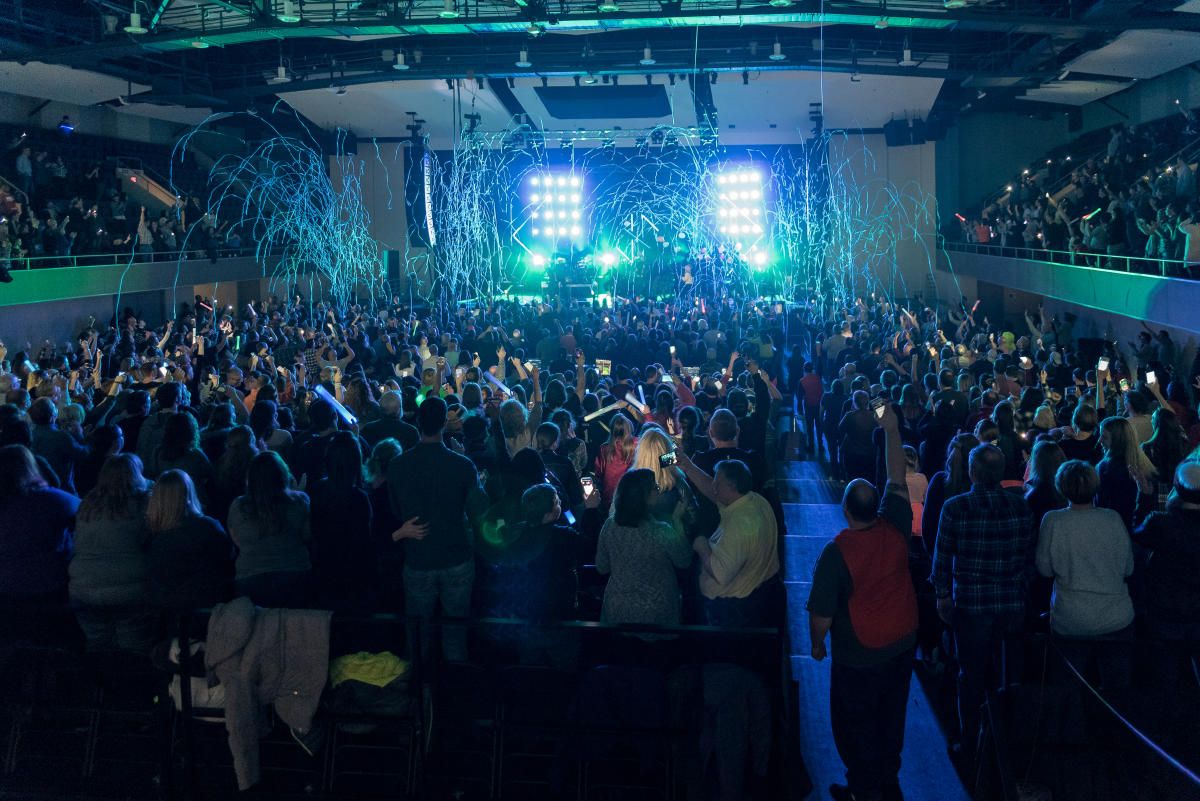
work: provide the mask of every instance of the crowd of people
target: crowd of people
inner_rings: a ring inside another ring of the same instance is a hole
[[[579,576],[591,566],[604,580],[595,617],[615,624],[773,626],[782,623],[781,506],[769,480],[782,446],[772,422],[785,392],[795,398],[806,448],[847,484],[842,504],[846,526],[819,559],[808,600],[814,659],[832,658],[833,733],[849,777],[835,798],[896,798],[907,692],[914,659],[934,670],[957,665],[961,758],[973,761],[983,698],[1000,681],[1020,681],[1023,635],[1046,629],[1104,692],[1134,682],[1132,645],[1147,643],[1164,689],[1179,679],[1184,644],[1198,639],[1200,552],[1191,536],[1200,520],[1200,423],[1195,402],[1200,380],[1165,330],[1090,352],[1040,308],[1025,315],[1025,331],[994,326],[965,301],[948,312],[913,300],[911,309],[874,296],[839,307],[723,303],[683,310],[657,301],[561,304],[503,302],[422,316],[399,301],[337,307],[295,297],[234,306],[200,296],[158,328],[127,311],[105,326],[84,328],[72,344],[0,348],[0,595],[6,602],[69,606],[88,648],[146,652],[163,634],[168,615],[244,597],[268,608],[321,608],[349,614],[400,612],[418,618],[478,616],[550,621],[586,616]],[[571,643],[532,631],[517,644],[521,659],[560,666],[572,660]],[[466,631],[446,630],[439,651],[450,661],[471,657]]]
[[[759,625],[778,621],[782,595],[778,555],[778,506],[764,499],[768,421],[777,400],[780,359],[768,330],[781,322],[756,307],[679,315],[658,303],[568,309],[504,303],[439,320],[416,317],[395,299],[374,311],[272,299],[239,310],[199,297],[157,330],[128,313],[106,329],[87,328],[71,346],[0,350],[6,366],[0,391],[4,531],[0,592],[7,599],[69,600],[91,647],[146,648],[158,633],[162,611],[207,607],[241,594],[266,607],[318,607],[353,613],[402,612],[423,617],[475,614],[533,619],[575,617],[578,569],[589,564],[608,578],[599,619],[613,623]],[[465,659],[464,643],[446,641],[446,656]]]
[[[34,142],[23,132],[10,140],[6,167],[0,171],[0,268],[10,269],[26,259],[37,259],[35,266],[68,266],[72,257],[135,253],[144,260],[176,258],[182,253],[193,258],[215,258],[222,249],[239,249],[243,243],[238,228],[205,212],[198,197],[184,196],[176,206],[147,208],[139,201],[127,196],[116,158],[84,159],[72,157],[78,149],[75,137],[65,136]],[[184,166],[177,167],[175,183],[203,186],[203,182]]]
[[[1027,675],[1022,645],[1035,633],[1049,633],[1061,653],[1110,698],[1134,685],[1137,652],[1151,655],[1148,684],[1160,691],[1163,711],[1173,703],[1189,648],[1200,638],[1200,548],[1194,535],[1200,522],[1200,433],[1196,403],[1200,378],[1165,331],[1145,330],[1136,341],[1087,349],[1072,341],[1069,328],[1041,310],[1027,312],[1023,331],[994,326],[964,303],[949,315],[916,304],[912,310],[860,299],[846,308],[831,308],[811,336],[814,354],[797,383],[811,445],[847,483],[842,505],[849,527],[826,548],[816,569],[809,605],[814,658],[826,657],[825,635],[832,630],[834,736],[847,767],[849,787],[835,790],[834,798],[895,798],[910,668],[916,651],[932,673],[957,664],[958,731],[954,748],[964,765],[975,764],[982,703],[990,689],[1039,679],[1041,664]],[[888,441],[897,441],[907,457],[895,465]]]
[[[1066,253],[1075,264],[1107,265],[1106,256],[1135,257],[1200,264],[1200,195],[1197,188],[1196,150],[1200,147],[1200,123],[1193,111],[1181,108],[1181,115],[1138,126],[1114,126],[1104,153],[1073,163],[1070,156],[1047,159],[1045,165],[1026,169],[1007,186],[1000,198],[972,219],[960,216],[958,233],[964,241],[1007,248]]]

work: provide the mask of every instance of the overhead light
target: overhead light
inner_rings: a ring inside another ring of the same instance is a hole
[[[597,79],[593,74],[589,73],[582,77],[582,83],[586,85],[594,85]]]
[[[781,44],[777,38],[774,43],[772,53],[768,56],[769,60],[778,62],[786,60],[787,56],[782,51]]]
[[[917,61],[913,59],[910,45],[908,37],[905,36],[902,53],[902,59],[898,62],[898,66],[903,67],[914,67],[918,65]]]
[[[344,86],[337,85],[339,86],[331,86],[330,88],[333,93],[338,96],[342,96],[347,94],[347,88]]]
[[[275,17],[281,22],[291,24],[298,23],[302,21],[301,17],[295,11],[293,0],[283,0],[281,12]]]
[[[967,0],[943,0],[943,5],[946,10],[955,10],[964,8],[968,5]]]
[[[883,30],[888,28],[889,23],[886,17],[879,17],[873,26],[877,29]]]
[[[769,4],[771,7],[780,8],[788,7],[792,5],[792,0],[769,0]]]
[[[522,49],[519,54],[519,57],[515,64],[518,68],[530,68],[532,64],[529,59],[529,54],[527,49]]]
[[[643,57],[638,63],[643,66],[651,66],[657,63],[653,57],[651,48],[648,43],[643,50]]]
[[[443,0],[443,8],[439,13],[439,17],[446,19],[454,19],[460,16],[458,11],[455,6],[455,0]]]
[[[289,83],[291,79],[284,65],[280,64],[278,67],[275,75],[267,79],[268,84],[276,85]]]
[[[201,39],[196,39],[191,42],[191,47],[198,49],[206,49],[210,47],[209,43]]]
[[[407,70],[410,68],[406,61],[404,51],[396,51],[395,62],[393,65],[393,69],[401,71]]]
[[[535,37],[540,35],[543,33],[543,29],[536,23],[531,23],[526,30],[527,34]]]
[[[615,0],[599,0],[597,7],[598,12],[603,13],[615,13],[620,11],[619,3]]]
[[[122,29],[127,33],[133,35],[143,35],[149,32],[142,24],[141,14],[135,11],[130,13],[129,24]]]

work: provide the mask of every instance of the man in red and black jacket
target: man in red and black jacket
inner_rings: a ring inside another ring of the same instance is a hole
[[[911,535],[912,512],[905,480],[905,463],[897,419],[891,407],[884,405],[879,423],[885,432],[887,483],[882,493],[869,482],[858,478],[847,485],[841,506],[848,526],[825,547],[815,569],[808,605],[813,659],[822,660],[826,657],[826,636],[832,633],[831,719],[835,745],[846,767],[847,785],[833,784],[829,791],[834,800],[877,801],[902,798],[898,779],[918,618],[917,603],[908,567],[908,540]]]

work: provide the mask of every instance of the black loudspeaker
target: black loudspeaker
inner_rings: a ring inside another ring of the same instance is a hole
[[[384,250],[385,276],[386,280],[393,282],[401,280],[401,263],[400,252],[397,250]]]
[[[885,124],[883,127],[887,147],[897,147],[911,144],[911,134],[907,120],[892,120]]]

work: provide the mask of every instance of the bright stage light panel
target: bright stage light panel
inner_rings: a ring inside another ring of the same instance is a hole
[[[545,221],[545,225],[528,228],[528,234],[537,237],[551,237],[560,236],[581,237],[584,233],[582,222],[583,191],[585,184],[583,177],[568,170],[556,171],[552,169],[527,176],[525,180],[526,191],[522,193],[528,197],[529,220]]]

